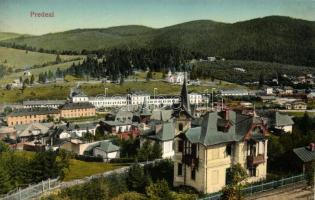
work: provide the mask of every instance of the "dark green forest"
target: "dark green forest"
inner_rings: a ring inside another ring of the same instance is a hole
[[[185,49],[190,52],[197,52],[205,56],[219,56],[227,59],[264,61],[298,65],[314,66],[315,62],[315,22],[280,16],[270,16],[230,24],[226,23],[215,22],[210,20],[201,20],[188,22],[158,29],[141,26],[123,26],[100,29],[78,29],[64,32],[48,34],[40,36],[22,36],[17,38],[1,41],[1,45],[4,46],[42,52],[69,54],[102,54],[107,51],[115,48],[131,50],[144,48],[147,49],[154,49],[162,47]]]

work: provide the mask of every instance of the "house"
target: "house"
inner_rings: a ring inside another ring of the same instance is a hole
[[[12,126],[20,124],[27,124],[39,122],[54,121],[58,121],[60,117],[60,115],[59,110],[51,108],[43,107],[39,107],[35,108],[26,108],[16,109],[11,112],[7,117],[7,122],[8,126]]]
[[[14,127],[2,126],[0,128],[0,140],[3,140],[8,138],[12,140],[16,140],[17,136],[16,129],[15,131]]]
[[[306,110],[307,108],[307,104],[305,102],[299,101],[293,101],[295,102],[287,103],[285,105],[286,109],[289,110]]]
[[[268,95],[273,95],[273,91],[274,92],[272,87],[266,87],[265,90],[265,94]]]
[[[11,84],[10,84],[12,88],[22,88],[23,84],[20,80],[21,79],[16,79],[14,80],[13,80]]]
[[[283,91],[282,95],[293,95],[293,88],[289,86],[285,86],[283,89]]]
[[[37,144],[46,144],[46,140],[45,140],[44,136],[48,134],[49,130],[53,127],[53,123],[42,123],[34,122],[36,123],[17,125],[15,125],[14,128],[16,131],[18,137],[21,142],[21,143],[32,142],[37,142]]]
[[[309,145],[305,147],[301,147],[293,149],[293,152],[297,157],[301,166],[303,173],[305,173],[308,166],[310,166],[315,160],[315,145],[314,143],[310,143]]]
[[[121,157],[120,156],[120,147],[112,143],[112,141],[108,140],[104,140],[106,141],[101,141],[97,146],[93,148],[93,156],[98,157],[102,157],[105,163],[111,160],[112,159]]]
[[[266,137],[268,134],[266,126],[261,118],[254,116],[243,115],[230,110],[225,110],[221,112],[209,112],[202,118],[201,125],[193,128],[190,127],[185,131],[176,136],[174,143],[175,154],[174,157],[174,186],[179,186],[183,185],[190,186],[203,193],[211,193],[220,191],[229,181],[230,168],[234,164],[240,163],[246,170],[249,176],[248,182],[253,182],[265,179],[267,171],[267,144],[268,140]]]
[[[172,158],[174,155],[173,142],[175,134],[175,132],[174,125],[172,121],[167,121],[169,122],[163,122],[156,124],[153,125],[149,130],[145,130],[143,134],[141,136],[141,140],[140,145],[141,145],[146,141],[150,141],[150,143],[157,143],[161,146],[162,150],[162,158]]]
[[[96,111],[95,106],[88,102],[81,102],[75,103],[69,102],[63,105],[59,108],[60,112],[60,117],[63,118],[70,118],[87,117],[91,117],[96,115]]]
[[[71,90],[69,96],[71,100],[73,103],[84,102],[88,102],[89,100],[88,96],[83,92],[80,90],[78,86],[75,88],[71,88]]]
[[[99,125],[100,124],[96,123],[89,122],[87,123],[83,123],[69,124],[69,123],[55,128],[55,134],[54,132],[55,138],[61,139],[72,138],[78,138],[82,137],[88,132],[93,135],[95,135],[96,130]]]
[[[59,144],[59,148],[64,149],[68,151],[70,151],[78,155],[85,155],[87,151],[90,151],[91,145],[95,145],[99,144],[100,141],[94,142],[85,142],[79,139],[75,138],[67,140],[66,140]]]
[[[315,99],[315,91],[310,92],[307,96],[307,99]]]
[[[104,129],[108,134],[115,135],[119,136],[120,138],[127,139],[130,137],[135,137],[139,136],[140,133],[138,127],[138,123],[129,121],[103,121],[102,124],[104,127]]]
[[[292,132],[292,128],[294,124],[293,120],[292,119],[289,115],[280,113],[278,112],[274,112],[273,116],[270,119],[270,129],[274,131],[276,132],[274,133],[281,133],[285,132],[286,133],[290,133]]]
[[[165,80],[166,80],[166,82],[174,84],[183,84],[185,74],[184,76],[184,72],[178,72],[172,73],[169,69],[169,71]]]

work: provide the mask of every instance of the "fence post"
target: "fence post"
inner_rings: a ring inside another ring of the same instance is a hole
[[[42,192],[44,192],[44,181],[42,179]]]
[[[19,200],[23,199],[21,197],[21,188],[19,188]]]

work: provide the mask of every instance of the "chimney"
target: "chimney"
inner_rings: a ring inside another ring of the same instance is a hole
[[[315,152],[315,144],[314,143],[310,143],[309,146],[309,150],[313,152],[314,150]]]

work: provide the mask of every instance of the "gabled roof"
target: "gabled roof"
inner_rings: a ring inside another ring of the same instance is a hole
[[[293,125],[294,123],[292,119],[289,115],[278,113],[280,112],[275,112],[274,121],[273,120],[273,125],[278,126],[284,126]]]
[[[239,114],[233,111],[229,111],[227,115],[228,118],[225,118],[220,115],[222,113],[215,112],[211,112],[206,114],[203,119],[201,126],[189,129],[184,133],[186,137],[190,142],[195,143],[200,143],[206,146],[209,146],[222,143],[234,142],[235,141],[240,141],[245,138],[247,133],[252,129],[253,125],[259,121],[256,117]],[[261,134],[258,130],[254,129],[251,136],[256,138]],[[222,129],[219,129],[220,125]],[[225,128],[225,131],[221,130]]]
[[[62,105],[66,103],[66,100],[25,100],[27,101],[23,101],[23,105],[27,106],[38,105]]]
[[[53,114],[57,114],[59,113],[58,109],[49,108],[45,107],[38,107],[36,108],[22,108],[13,110],[8,116],[17,116],[34,115],[44,115]]]
[[[34,135],[45,134],[47,133],[49,129],[53,124],[54,123],[31,123],[33,124],[21,125],[15,125],[14,129],[15,128],[17,130],[19,137],[26,137]],[[37,130],[40,132],[33,134],[35,133],[31,132],[35,130]]]
[[[101,150],[107,153],[118,151],[119,151],[120,147],[116,145],[115,145],[109,140],[105,140],[107,141],[101,141],[99,145],[100,146],[95,147],[96,149]]]
[[[167,121],[172,118],[172,112],[174,111],[170,110],[158,109],[159,110],[154,110],[153,109],[152,114],[150,118],[151,120],[166,121]]]
[[[68,102],[70,103],[67,103],[61,106],[60,109],[63,110],[79,109],[95,108],[96,107],[92,104],[88,102],[84,102],[72,103]]]
[[[146,135],[143,135],[143,136],[154,140],[163,141],[173,140],[175,136],[175,129],[173,123],[174,122],[164,122],[161,124],[153,126],[155,127],[155,130],[150,129],[152,130],[146,132]],[[156,128],[160,126],[162,127],[160,128]]]
[[[304,162],[310,162],[315,160],[315,151],[310,151],[312,150],[307,149],[307,147],[301,147],[293,149],[293,152]]]

